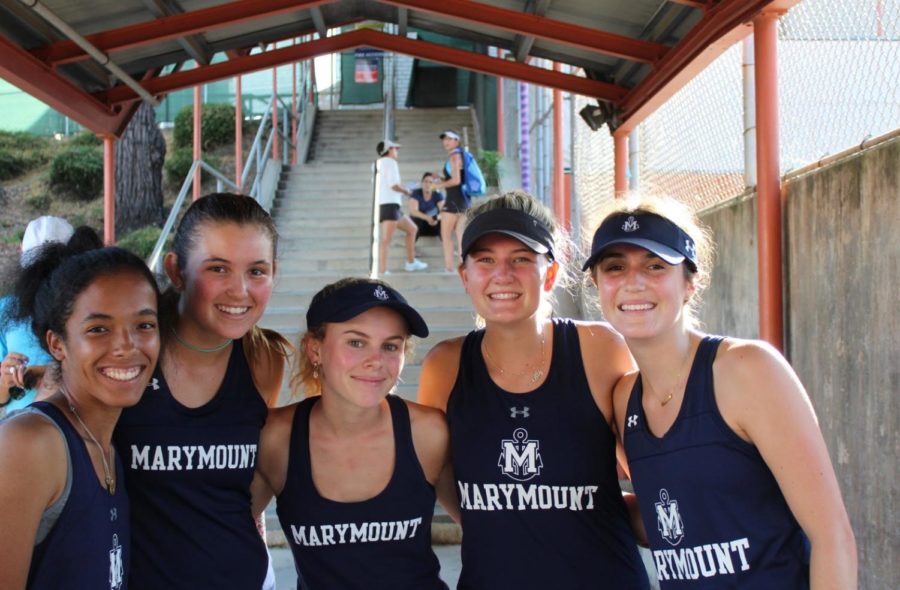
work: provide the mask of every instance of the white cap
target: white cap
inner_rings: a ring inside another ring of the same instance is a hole
[[[48,242],[55,242],[66,243],[74,233],[74,229],[69,222],[62,218],[53,216],[42,216],[31,221],[26,228],[22,241],[20,262],[23,268],[30,264],[36,253],[36,248]]]
[[[445,137],[453,139],[460,141],[460,136],[454,131],[449,129],[444,131],[439,135],[440,139],[444,139]]]

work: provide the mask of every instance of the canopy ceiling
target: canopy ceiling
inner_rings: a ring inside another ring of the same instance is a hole
[[[0,0],[0,76],[99,134],[121,134],[139,99],[137,94],[38,13],[43,7],[92,44],[154,96],[199,84],[343,50],[366,46],[578,93],[597,99],[612,128],[631,128],[731,44],[749,33],[752,19],[765,10],[783,11],[800,0],[239,0]],[[406,37],[411,28],[474,42],[483,52],[462,50]],[[573,73],[558,72],[533,64],[533,57],[574,66]],[[347,27],[365,21],[396,24],[397,35],[366,27]],[[307,35],[311,40],[278,49],[273,43]],[[505,50],[504,57],[491,57],[484,48],[491,46]],[[225,51],[228,60],[211,65],[212,55]],[[186,71],[180,66],[194,59],[200,66]],[[327,37],[327,30],[346,26],[345,32]]]

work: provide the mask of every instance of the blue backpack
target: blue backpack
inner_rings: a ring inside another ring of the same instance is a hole
[[[463,166],[461,171],[462,179],[460,187],[464,195],[468,198],[483,196],[486,191],[486,183],[482,172],[474,156],[467,150],[460,148],[463,159]]]

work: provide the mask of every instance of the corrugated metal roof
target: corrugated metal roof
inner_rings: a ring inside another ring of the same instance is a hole
[[[447,51],[449,65],[507,75],[569,90],[590,93],[608,103],[608,111],[629,118],[639,105],[723,37],[733,34],[764,8],[786,8],[798,0],[390,0],[244,0],[239,2],[219,0],[41,0],[41,4],[108,54],[115,63],[138,80],[156,79],[163,67],[181,64],[195,58],[204,64],[217,52],[227,52],[238,68],[253,68],[253,60],[240,60],[253,49],[279,41],[364,21],[397,24],[476,43],[481,54],[490,46],[502,49],[520,65]],[[65,37],[19,0],[0,0],[0,76],[22,87],[96,131],[116,133],[128,119],[116,111],[134,98],[117,88],[121,84],[99,64],[66,50]],[[376,35],[346,36],[348,42],[364,42],[415,55],[419,49],[433,57],[442,53],[419,42]],[[535,57],[579,68],[569,76],[543,74],[546,65],[534,61]],[[339,39],[331,44],[311,42],[310,52],[326,52],[350,48]],[[193,84],[213,79],[217,70],[200,68],[183,82]],[[572,80],[576,75],[613,86],[586,86]]]

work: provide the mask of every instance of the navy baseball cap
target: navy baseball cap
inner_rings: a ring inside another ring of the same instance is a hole
[[[309,330],[324,324],[347,321],[374,307],[387,307],[395,310],[406,320],[411,334],[423,338],[427,337],[429,332],[426,322],[416,310],[410,306],[402,295],[391,287],[381,283],[362,281],[357,283],[349,284],[325,295],[318,294],[313,299],[306,313],[307,326]]]
[[[617,213],[606,218],[594,234],[590,256],[585,262],[581,270],[586,271],[594,265],[607,247],[618,244],[631,244],[649,251],[671,265],[686,262],[693,272],[697,272],[697,258],[694,240],[678,226],[664,217],[653,213],[637,211],[632,213]]]
[[[542,222],[536,218],[518,209],[499,208],[482,213],[470,220],[466,226],[463,234],[461,246],[461,254],[463,261],[471,249],[480,238],[491,233],[498,233],[510,236],[518,240],[535,252],[541,254],[546,254],[553,260],[553,238],[551,230]]]

